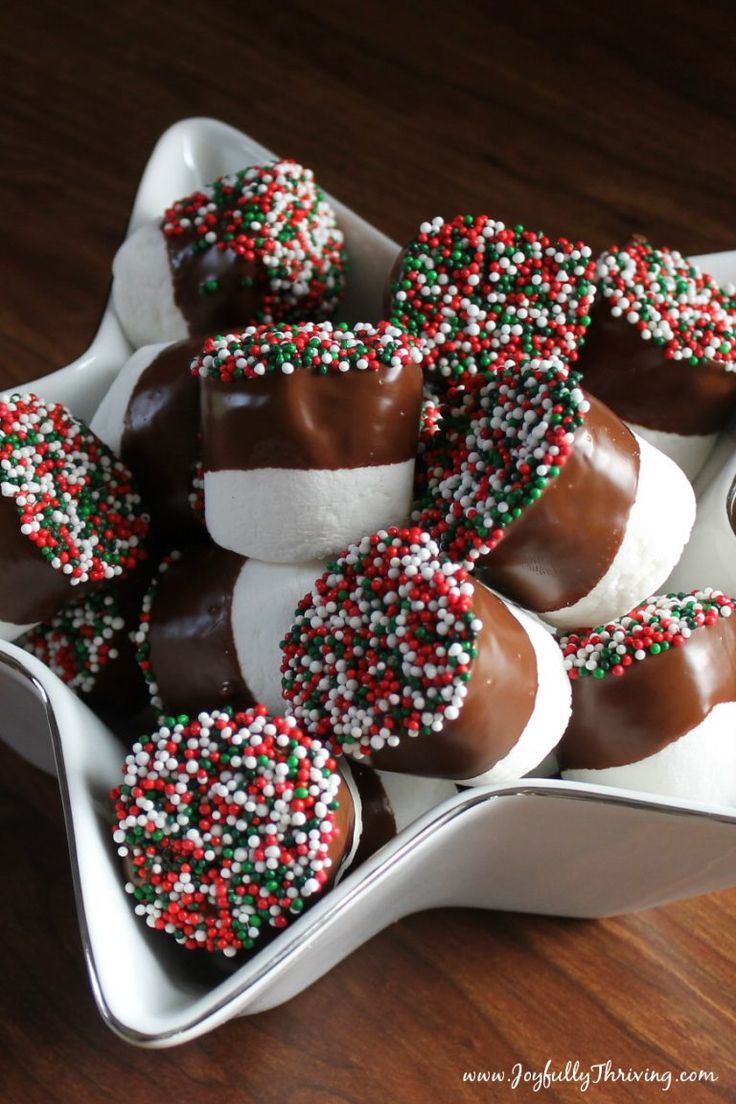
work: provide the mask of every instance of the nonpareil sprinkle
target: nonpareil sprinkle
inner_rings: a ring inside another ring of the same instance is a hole
[[[345,256],[343,233],[338,227],[334,209],[315,182],[312,171],[288,159],[248,168],[220,179],[174,204],[165,213],[162,228],[167,238],[190,237],[195,253],[213,249],[230,251],[246,262],[261,262],[268,277],[259,320],[264,323],[330,316],[343,296]],[[205,295],[216,291],[216,285],[203,284],[200,290]]]
[[[457,393],[448,406],[434,456],[435,466],[428,471],[427,488],[413,516],[439,540],[451,558],[471,569],[475,560],[491,551],[503,537],[505,529],[543,494],[548,484],[558,476],[572,449],[575,431],[580,427],[590,406],[580,387],[581,375],[558,357],[530,360],[522,366],[508,361],[494,378]]]
[[[158,709],[163,708],[163,702],[160,696],[151,660],[151,650],[149,636],[152,610],[162,577],[181,557],[182,553],[178,550],[173,550],[162,558],[144,595],[141,610],[139,623],[131,638],[136,647],[136,659],[148,688],[152,705]]]
[[[127,625],[116,595],[117,585],[94,591],[83,599],[67,603],[59,613],[47,622],[36,627],[18,641],[19,645],[42,661],[71,689],[83,695],[93,692],[99,673],[119,656],[118,646]]]
[[[192,360],[191,369],[194,375],[227,383],[244,379],[257,379],[269,373],[289,375],[298,370],[308,370],[321,374],[337,374],[353,371],[373,371],[420,362],[421,356],[417,341],[386,322],[375,324],[359,323],[351,329],[345,324],[334,326],[329,322],[294,325],[251,326],[240,332],[206,339],[200,354]]]
[[[505,225],[487,216],[458,216],[449,221],[439,218],[422,223],[418,234],[406,249],[391,289],[391,322],[422,340],[425,370],[457,384],[467,384],[477,377],[489,377],[512,358],[519,365],[528,359],[558,355],[574,360],[590,320],[590,310],[595,294],[591,249],[582,242],[552,239],[542,233]]]
[[[669,359],[686,361],[694,366],[707,361],[721,365],[726,371],[736,371],[736,296],[733,285],[721,288],[715,280],[675,250],[655,247],[643,237],[637,237],[624,247],[614,247],[601,255],[596,269],[600,293],[614,317],[620,317],[636,328],[644,340],[651,340]]]
[[[21,531],[54,569],[69,577],[70,586],[123,576],[146,557],[144,542],[150,525],[130,472],[119,459],[80,421],[61,404],[48,403],[31,393],[11,395],[0,402],[0,494],[15,504]]]
[[[135,910],[152,929],[168,932],[188,950],[202,949],[229,957],[258,946],[268,929],[282,930],[333,877],[331,850],[338,835],[335,820],[341,782],[335,761],[323,745],[302,731],[293,717],[270,716],[264,705],[250,710],[236,713],[226,710],[164,718],[158,730],[134,744],[124,763],[122,783],[111,793],[115,814],[113,837],[131,875],[125,889],[135,900]]]
[[[571,680],[587,677],[602,678],[610,675],[621,676],[635,663],[685,645],[693,633],[732,615],[736,604],[733,599],[717,590],[707,588],[689,593],[671,593],[649,598],[621,619],[593,629],[559,636],[558,641],[563,654],[565,667]]]
[[[476,641],[482,625],[472,610],[473,585],[464,569],[444,558],[429,534],[418,529],[391,528],[354,543],[329,566],[297,608],[295,623],[283,641],[282,684],[284,697],[297,719],[314,735],[360,759],[377,749],[395,746],[400,740],[440,731],[448,721],[456,719],[462,709],[477,649]]]

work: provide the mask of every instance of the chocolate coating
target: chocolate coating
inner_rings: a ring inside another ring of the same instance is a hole
[[[349,870],[353,870],[396,835],[396,823],[394,811],[378,774],[370,767],[356,761],[352,760],[341,764],[341,769],[349,769],[361,800],[362,810],[362,834]]]
[[[355,807],[350,789],[342,780],[337,796],[339,804],[335,819],[336,834],[327,852],[332,861],[328,878],[323,891],[306,900],[307,909],[321,899],[332,886],[337,875],[343,876],[354,869],[397,834],[393,812],[379,777],[371,768],[342,762],[337,767],[342,779],[345,770],[350,770],[361,801],[362,833],[354,857],[348,868],[343,868],[343,858],[351,850],[356,823]],[[253,951],[242,951],[232,959],[219,954],[207,955],[205,961],[218,972],[230,973],[248,959],[273,941],[279,933],[279,928],[264,927]],[[127,856],[121,860],[125,881],[141,884],[131,857]],[[189,964],[191,952],[187,951],[183,962]],[[191,956],[196,960],[204,956]]]
[[[160,696],[166,708],[174,713],[187,713],[195,716],[203,709],[222,708],[227,705],[242,709],[255,703],[240,670],[231,624],[231,611],[233,590],[245,558],[211,545],[200,548],[190,549],[161,574],[151,609],[149,630],[150,662]]]
[[[149,702],[148,690],[136,657],[137,647],[131,639],[130,634],[137,626],[145,591],[150,582],[151,571],[145,566],[116,586],[115,595],[120,616],[124,622],[124,627],[116,632],[109,643],[117,650],[118,656],[100,668],[91,691],[79,695],[94,710],[107,719],[119,720],[131,717],[143,710]]]
[[[143,497],[151,508],[152,526],[164,538],[180,541],[201,528],[195,519],[189,499],[195,466],[200,457],[199,428],[199,386],[189,370],[190,361],[200,350],[201,342],[197,339],[174,343],[160,352],[142,373],[131,394],[125,414],[121,444],[121,458],[134,474]]]
[[[610,674],[601,679],[586,676],[572,683],[572,718],[557,750],[561,769],[600,769],[625,765],[648,757],[676,740],[705,719],[715,704],[736,700],[736,616],[727,618],[720,617],[714,625],[696,629],[684,645],[634,663],[619,677]]]
[[[201,240],[194,230],[165,238],[175,302],[187,322],[190,335],[199,335],[246,326],[258,320],[268,282],[265,266],[258,261],[247,261],[230,249],[220,250],[216,244],[205,250],[195,251],[192,245]]]
[[[336,831],[327,853],[332,862],[329,872],[329,877],[326,888],[333,883],[336,876],[340,873],[344,858],[350,850],[352,845],[356,824],[355,806],[350,788],[345,782],[341,765],[338,765],[338,772],[342,776],[336,800],[340,803],[335,815],[334,824]]]
[[[472,665],[467,694],[458,718],[445,724],[441,731],[415,737],[402,736],[398,745],[371,752],[370,761],[374,768],[449,779],[469,779],[483,773],[504,758],[517,742],[532,715],[538,684],[536,654],[526,632],[502,600],[476,582],[472,610],[484,623],[477,640],[478,654]]]
[[[260,468],[331,469],[384,465],[410,460],[416,455],[422,400],[422,371],[413,363],[406,366],[321,374],[303,368],[288,376],[276,371],[259,378],[226,383],[207,378],[201,384],[204,465],[207,471],[256,469]]]
[[[528,609],[541,612],[568,607],[592,590],[609,568],[623,540],[631,508],[636,496],[639,470],[639,450],[636,440],[624,423],[603,404],[587,394],[591,405],[583,425],[576,430],[573,448],[558,476],[549,482],[542,495],[508,526],[503,539],[490,553],[477,561],[476,573],[485,582]]]
[[[704,435],[717,432],[726,424],[736,404],[736,373],[726,371],[723,365],[709,360],[694,366],[687,361],[668,358],[661,347],[641,337],[638,329],[624,318],[613,316],[604,299],[595,307],[587,336],[576,365],[584,374],[585,387],[626,421],[653,429],[685,435]]]
[[[729,489],[726,502],[727,517],[732,530],[736,535],[736,478],[734,478]]]
[[[71,598],[85,594],[93,587],[93,582],[72,587],[67,576],[50,565],[35,544],[21,533],[21,521],[13,498],[0,497],[0,620],[18,625],[31,624],[49,619]]]

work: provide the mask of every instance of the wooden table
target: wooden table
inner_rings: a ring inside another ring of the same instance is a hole
[[[488,4],[372,3],[358,16],[335,4],[179,4],[168,8],[137,0],[100,15],[84,5],[41,0],[36,5],[9,3],[1,36],[5,139],[0,184],[2,223],[0,330],[3,337],[2,384],[30,379],[68,362],[86,347],[96,325],[138,175],[157,135],[175,119],[201,113],[219,117],[315,169],[324,186],[400,241],[426,216],[482,211],[604,245],[638,229],[690,253],[736,245],[733,59],[724,48],[732,4],[642,3],[635,27],[605,5]],[[196,1101],[200,1104],[303,1102],[674,1099],[694,1104],[735,1100],[736,891],[596,924],[458,910],[421,915],[394,925],[288,1006],[223,1028],[177,1051],[147,1052],[128,1048],[101,1025],[88,989],[74,912],[60,808],[54,784],[3,749],[0,753],[3,882],[0,1097],[5,1104]],[[559,1073],[568,1060],[642,1070],[713,1070],[716,1084],[648,1086],[608,1082],[583,1095],[571,1081],[542,1092],[463,1082],[464,1070],[541,1070],[548,1058]]]

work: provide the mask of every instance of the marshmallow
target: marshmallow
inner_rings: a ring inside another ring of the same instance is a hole
[[[132,634],[137,627],[144,593],[150,579],[150,572],[144,565],[126,581],[108,584],[68,602],[52,618],[37,626],[16,642],[39,659],[88,705],[113,723],[134,716],[148,705],[149,697],[136,657]]]
[[[660,587],[679,558],[690,534],[695,518],[695,497],[691,487],[680,468],[673,461],[643,440],[636,438],[639,451],[639,467],[636,495],[630,509],[620,542],[610,565],[603,575],[588,593],[568,606],[539,612],[543,619],[558,628],[569,628],[581,625],[599,625],[611,620],[621,608],[629,608],[643,597],[653,593]]]
[[[154,703],[173,713],[195,712],[211,703],[240,707],[262,702],[272,711],[282,712],[280,644],[292,622],[298,603],[324,569],[323,562],[278,565],[249,560],[210,544],[166,557],[143,603],[143,613],[137,636],[139,662],[148,680]]]
[[[0,637],[14,640],[36,624],[49,618],[66,602],[102,582],[124,576],[145,557],[143,543],[148,533],[149,524],[131,474],[90,430],[60,404],[48,403],[31,394],[13,394],[0,399]]]
[[[557,750],[563,779],[640,790],[690,801],[731,804],[736,802],[736,626],[735,601],[717,590],[705,589],[688,595],[668,594],[649,599],[630,614],[592,633],[582,632],[561,637],[559,642],[572,683],[573,716]]]
[[[721,289],[713,279],[672,249],[657,249],[639,235],[626,245],[603,252],[597,266],[599,295],[578,363],[584,375],[586,388],[604,402],[634,430],[676,462],[691,480],[698,475],[714,446],[718,434],[736,407],[736,311],[731,289]]]
[[[396,834],[394,815],[378,778],[365,768],[353,776],[348,766],[330,761],[329,753],[318,741],[308,740],[292,718],[272,715],[261,705],[242,711],[201,710],[193,719],[185,715],[136,741],[123,766],[123,779],[112,795],[115,808],[114,840],[127,877],[125,889],[135,901],[135,911],[150,927],[165,931],[187,950],[204,950],[229,959],[261,948],[352,869]],[[182,831],[181,810],[186,808],[186,831]]]
[[[692,487],[676,464],[630,432],[616,415],[578,386],[581,375],[557,358],[531,361],[521,369],[510,363],[497,378],[448,402],[448,410],[432,440],[425,490],[413,516],[439,538],[451,558],[465,563],[487,584],[559,628],[598,624],[635,604],[662,584],[678,559],[693,524],[696,504]]]
[[[727,438],[730,447],[720,468],[712,473],[711,479],[702,487],[698,500],[696,520],[691,536],[679,561],[668,579],[667,588],[674,591],[690,591],[703,579],[730,594],[736,594],[736,454],[734,438],[732,432]]]
[[[464,785],[498,784],[512,781],[529,774],[536,768],[546,763],[546,773],[554,773],[557,765],[553,750],[569,721],[571,709],[570,687],[565,685],[564,668],[559,665],[559,652],[552,634],[531,615],[510,603],[505,603],[507,609],[517,620],[527,635],[536,660],[536,690],[531,713],[516,742],[503,758],[475,778],[462,780]]]
[[[637,437],[648,442],[652,446],[675,462],[691,483],[699,476],[712,453],[718,438],[718,433],[684,435],[646,427],[627,420],[626,424]]]
[[[388,279],[386,307],[390,321],[421,341],[425,371],[436,380],[471,387],[481,379],[491,377],[510,361],[521,364],[530,358],[558,356],[573,361],[586,330],[595,293],[593,282],[594,266],[590,249],[584,242],[555,239],[520,226],[508,227],[486,215],[460,215],[446,221],[440,217],[423,222],[417,235],[397,257]]]
[[[465,785],[510,781],[533,769],[554,748],[566,726],[570,711],[570,688],[554,638],[542,625],[468,577],[466,570],[441,558],[437,544],[423,530],[385,530],[352,545],[331,565],[300,604],[295,623],[284,640],[283,695],[299,721],[312,734],[360,760],[367,760],[379,770],[456,780]]]
[[[416,342],[386,324],[358,324],[353,332],[326,324],[249,328],[241,334],[208,340],[193,368],[201,377],[205,520],[212,539],[226,549],[272,562],[302,561],[335,553],[367,532],[406,520],[410,507],[422,398],[422,379]]]
[[[333,210],[308,169],[290,161],[277,161],[249,168],[220,179],[170,206],[162,218],[143,225],[124,242],[113,261],[113,304],[125,332],[134,346],[182,339],[256,321],[273,322],[290,318],[322,318],[331,315],[343,294],[344,241]]]
[[[136,348],[158,342],[166,343],[186,339],[191,335],[187,321],[175,300],[174,289],[166,241],[160,221],[152,221],[141,226],[122,243],[113,260],[112,300],[119,320],[131,344]]]
[[[169,344],[148,345],[136,351],[122,368],[92,419],[91,427],[133,472],[146,502],[151,510],[153,531],[165,542],[181,542],[202,532],[202,523],[195,513],[195,481],[201,477],[201,448],[199,438],[199,388],[190,371],[191,361],[201,348],[201,340],[190,340]]]
[[[252,555],[274,563],[287,563],[306,558],[327,557],[369,531],[375,531],[385,525],[402,523],[408,515],[412,494],[414,462],[407,460],[402,462],[364,467],[318,470],[264,468],[246,471],[225,470],[204,473],[205,518],[210,537],[223,548]]]

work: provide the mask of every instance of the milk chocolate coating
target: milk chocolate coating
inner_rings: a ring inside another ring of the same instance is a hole
[[[603,678],[585,677],[572,683],[572,718],[557,750],[561,769],[601,769],[634,763],[652,755],[676,740],[705,719],[715,704],[736,700],[736,616],[721,618],[713,625],[696,629],[684,645],[634,663],[619,677],[610,674]]]
[[[661,347],[652,340],[644,340],[635,325],[612,315],[608,303],[602,298],[593,313],[590,326],[576,366],[584,373],[585,387],[626,421],[652,429],[684,435],[705,435],[717,432],[726,424],[736,404],[736,373],[726,371],[724,365],[710,360],[693,366],[689,361],[668,358]]]
[[[502,541],[487,555],[477,561],[476,573],[482,580],[526,608],[540,612],[568,607],[592,590],[608,570],[622,542],[638,486],[639,449],[635,438],[622,421],[600,402],[586,394],[592,405],[582,426],[576,431],[573,448],[558,476],[550,481],[539,499],[524,509],[523,513],[507,527]]]
[[[325,888],[332,884],[336,875],[341,872],[341,868],[344,857],[351,849],[356,825],[355,807],[349,786],[345,783],[341,767],[337,767],[341,777],[340,786],[336,798],[338,805],[334,819],[335,835],[328,849],[327,854],[332,862],[329,872],[329,878]]]
[[[268,279],[265,266],[257,261],[247,261],[230,249],[220,250],[216,244],[204,250],[196,251],[192,247],[199,238],[195,231],[186,231],[182,234],[165,238],[175,302],[187,322],[190,335],[198,335],[243,327],[258,321],[264,295],[268,288]],[[216,290],[207,290],[208,281],[218,281]]]
[[[245,561],[243,557],[211,545],[189,550],[161,574],[152,605],[149,631],[150,661],[161,699],[169,712],[195,715],[203,709],[221,708],[227,705],[242,709],[254,704],[254,699],[241,674],[231,626],[232,595],[236,580]]]
[[[396,835],[396,825],[395,814],[380,778],[374,769],[356,761],[341,764],[341,769],[349,769],[361,800],[362,812],[362,833],[357,849],[349,868],[352,871]]]
[[[189,499],[195,465],[200,458],[199,427],[199,387],[189,368],[191,360],[200,350],[202,341],[195,339],[175,343],[160,352],[142,373],[131,394],[125,414],[121,444],[121,458],[134,474],[143,497],[151,509],[153,528],[164,537],[180,541],[201,528],[195,519]]]
[[[729,523],[734,534],[736,534],[736,477],[731,484],[727,497],[726,507]]]
[[[396,463],[413,459],[416,455],[422,400],[422,374],[419,366],[412,363],[405,366],[322,374],[303,368],[289,375],[272,371],[259,378],[227,383],[203,378],[201,388],[204,465],[207,471],[256,469],[261,468],[326,469],[353,468]]]
[[[14,499],[0,497],[0,620],[18,625],[31,624],[49,619],[69,600],[87,593],[95,584],[90,583],[71,586],[68,576],[53,568],[33,542],[21,533],[21,522]]]
[[[402,735],[398,745],[371,752],[370,763],[377,769],[451,779],[470,779],[489,769],[505,757],[518,741],[532,714],[538,685],[537,656],[526,632],[501,600],[477,582],[473,598],[473,611],[484,623],[477,640],[478,654],[472,664],[467,694],[457,720],[447,722],[440,731],[414,737]]]

